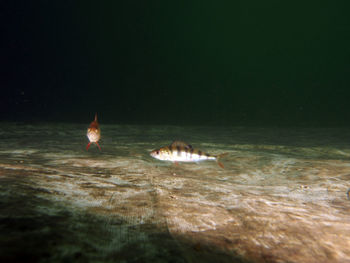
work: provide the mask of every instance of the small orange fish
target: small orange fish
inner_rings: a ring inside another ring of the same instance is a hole
[[[96,112],[94,121],[92,121],[88,129],[87,130],[87,136],[90,142],[87,144],[86,149],[87,150],[88,150],[91,144],[94,143],[98,146],[98,147],[101,152],[101,149],[98,143],[99,140],[101,136],[101,131],[99,127],[99,125],[97,119],[97,114]]]

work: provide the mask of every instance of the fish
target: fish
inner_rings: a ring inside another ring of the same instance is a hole
[[[97,141],[99,141],[101,136],[101,132],[97,118],[97,114],[96,112],[94,121],[91,122],[90,125],[87,130],[87,136],[89,140],[89,142],[86,147],[87,152],[89,148],[92,143],[95,143],[98,147],[101,152],[101,148]]]
[[[197,149],[194,149],[191,145],[181,141],[174,141],[168,146],[163,147],[154,150],[149,153],[154,158],[164,161],[171,161],[176,163],[179,162],[197,162],[209,160],[215,160],[222,169],[224,166],[219,160],[222,156],[226,155],[226,153],[218,155],[213,155],[209,154]]]

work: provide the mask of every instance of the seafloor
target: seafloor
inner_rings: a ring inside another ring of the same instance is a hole
[[[102,125],[101,152],[93,145],[87,153],[86,125],[58,124],[42,124],[28,125],[2,122],[0,130],[0,262],[299,262],[350,262],[350,202],[346,194],[350,184],[350,129],[276,128],[141,126]],[[204,151],[214,154],[229,153],[223,160],[226,169],[220,168],[215,162],[189,163],[176,165],[150,158],[149,153],[152,149],[168,144],[175,139],[181,139]]]

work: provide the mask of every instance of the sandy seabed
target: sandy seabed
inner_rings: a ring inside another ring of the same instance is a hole
[[[102,125],[101,153],[93,144],[88,152],[84,149],[87,143],[86,125],[60,124],[45,124],[29,125],[14,123],[2,123],[0,130],[0,262],[7,262],[318,262],[350,262],[350,202],[346,194],[350,186],[350,129],[344,128],[277,128],[145,126]],[[204,151],[214,154],[228,153],[222,161],[225,166],[224,170],[214,162],[188,163],[176,165],[151,158],[149,152],[174,140],[183,140]]]

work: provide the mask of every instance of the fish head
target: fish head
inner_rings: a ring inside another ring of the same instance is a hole
[[[170,160],[170,156],[169,151],[165,148],[167,147],[163,147],[163,148],[156,149],[150,152],[150,155],[154,158],[161,160]]]
[[[101,134],[100,133],[100,129],[97,127],[89,127],[87,131],[87,136],[90,142],[97,142],[100,138]]]
[[[160,149],[157,149],[152,151],[151,150],[150,155],[154,158],[159,159],[160,157]]]

